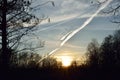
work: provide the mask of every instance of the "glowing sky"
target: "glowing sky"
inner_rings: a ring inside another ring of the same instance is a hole
[[[59,47],[61,43],[61,38],[67,34],[68,32],[68,34],[77,29],[85,23],[85,21],[89,19],[91,15],[92,15],[100,8],[96,6],[98,5],[93,5],[90,0],[53,0],[55,4],[55,7],[53,7],[50,3],[45,5],[41,7],[39,11],[33,12],[39,17],[44,14],[45,16],[49,16],[51,20],[50,24],[49,22],[48,24],[47,20],[42,22],[39,26],[37,31],[34,32],[38,35],[40,39],[45,41],[45,47],[39,50],[38,52],[41,54],[47,54]],[[85,53],[86,49],[86,48],[88,44],[93,38],[97,39],[100,44],[106,35],[111,34],[115,31],[114,30],[118,29],[117,25],[110,22],[110,16],[102,15],[103,14],[98,14],[92,21],[81,30],[79,31],[70,39],[56,52],[55,51],[56,56],[58,53],[59,55],[66,52],[66,51],[70,53],[70,54],[67,55],[74,55],[79,56]],[[50,0],[35,0],[37,1],[33,4],[37,4],[41,2],[40,1],[44,3],[45,2]],[[104,0],[100,0],[102,1]]]

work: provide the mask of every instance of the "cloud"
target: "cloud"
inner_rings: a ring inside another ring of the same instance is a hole
[[[68,21],[72,19],[77,17],[79,14],[66,14],[64,15],[54,16],[50,17],[50,23],[60,22],[63,21],[63,23]],[[41,24],[45,24],[48,23],[48,20],[44,20]]]
[[[67,14],[65,13],[69,14],[67,13],[71,14],[80,12],[89,6],[88,4],[80,2],[81,1],[73,0],[64,0],[61,4],[61,13],[63,14]]]
[[[65,47],[71,48],[74,49],[84,49],[86,47],[81,46],[68,43],[63,46]]]
[[[41,15],[39,14],[44,14],[50,17],[53,17],[66,15],[70,14],[68,15],[72,14],[71,15],[76,14],[80,13],[79,14],[85,10],[87,8],[89,8],[89,1],[87,0],[51,0],[54,1],[55,5],[55,7],[51,6],[51,4],[49,4],[42,6],[38,12],[34,12],[39,16]],[[36,4],[43,2],[42,3],[49,1],[47,0],[43,0],[45,1],[41,0],[40,1],[38,0],[37,0]]]
[[[54,49],[60,45],[60,43],[59,39],[68,32],[76,29],[83,24],[84,21],[94,13],[97,9],[96,7],[92,6],[90,6],[90,0],[52,0],[54,1],[56,6],[54,7],[53,7],[49,4],[41,8],[40,12],[36,13],[39,15],[42,13],[46,13],[44,14],[47,15],[51,18],[51,23],[44,24],[42,27],[40,24],[40,29],[43,29],[43,31],[37,33],[40,34],[41,38],[45,39],[45,41],[47,41],[45,46],[45,50],[42,52],[40,53],[48,53],[53,50],[54,51],[55,51],[59,48],[56,49]],[[104,15],[100,15],[99,13],[99,15],[95,17],[95,19],[80,32],[73,37],[75,38],[70,39],[63,47],[65,48],[63,49],[62,47],[62,51],[69,50],[74,51],[76,53],[80,53],[80,54],[85,52],[85,49],[87,45],[91,39],[92,38],[96,38],[100,40],[103,39],[105,34],[106,35],[107,35],[111,32],[105,31],[101,32],[102,30],[106,29],[106,30],[110,29],[114,29],[113,28],[114,25],[109,24],[107,20],[105,18],[104,20]],[[82,14],[84,14],[83,13],[85,14],[79,17],[78,16]],[[45,3],[46,0],[44,0]],[[101,30],[101,31],[97,31],[100,30]],[[99,39],[100,37],[101,39]]]
[[[103,5],[90,17],[82,24],[84,25],[82,25],[78,28],[76,29],[71,33],[61,42],[59,47],[54,49],[54,50],[50,52],[48,56],[51,55],[57,51],[62,47],[63,47],[66,42],[68,42],[69,38],[70,39],[77,33],[82,29],[88,25],[95,17],[96,15],[108,5],[109,5],[109,3],[113,0],[110,0],[108,1]]]

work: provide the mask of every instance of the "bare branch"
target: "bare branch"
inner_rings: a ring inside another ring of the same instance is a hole
[[[38,8],[49,3],[51,3],[53,7],[54,5],[55,7],[54,1],[48,1],[46,2],[45,2],[41,4],[35,6],[31,8],[33,12],[34,11],[38,9]]]

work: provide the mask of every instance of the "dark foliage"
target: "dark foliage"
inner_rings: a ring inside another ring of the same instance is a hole
[[[23,6],[27,6],[27,9],[31,3],[29,1],[27,2],[23,2],[27,0],[8,0],[9,2],[9,7],[6,7],[7,11],[10,15],[15,15],[18,9],[19,10],[23,10],[22,14],[20,11],[21,16],[16,17],[12,16],[13,21],[18,20],[18,22],[19,23],[10,21],[10,24],[7,23],[6,30],[7,32],[12,31],[12,35],[11,33],[3,35],[6,36],[6,42],[10,43],[11,44],[5,47],[9,47],[5,50],[8,51],[5,53],[9,53],[6,58],[7,59],[11,62],[10,64],[10,68],[5,70],[6,69],[2,70],[4,68],[0,68],[0,73],[1,71],[0,78],[0,79],[5,80],[9,79],[16,80],[119,80],[120,78],[120,30],[116,31],[113,35],[110,35],[106,37],[101,45],[100,46],[96,40],[94,40],[88,45],[87,58],[88,59],[86,63],[87,64],[79,65],[81,66],[76,66],[76,62],[73,62],[73,63],[70,67],[66,68],[62,67],[61,64],[56,61],[56,59],[50,57],[46,58],[41,62],[38,65],[38,63],[41,58],[38,54],[25,52],[23,53],[16,54],[14,48],[8,48],[11,46],[16,48],[18,44],[21,37],[26,34],[27,30],[26,32],[27,29],[22,26],[21,27],[21,22],[23,23],[25,22],[30,23],[28,22],[32,19],[36,19],[36,17],[30,14],[23,12],[26,12]],[[3,0],[0,0],[0,8],[3,8]],[[119,4],[117,4],[118,6],[118,8],[111,10],[114,11],[119,10]],[[22,18],[20,18],[24,16],[23,14],[27,14],[28,16]],[[16,33],[16,31],[17,31],[21,33],[23,32],[23,35]],[[33,26],[31,26],[29,30],[33,30]],[[2,11],[0,11],[0,15],[2,15]],[[2,28],[2,24],[1,22],[0,27]],[[119,3],[119,0],[115,0],[113,1],[118,1]],[[52,1],[52,5],[54,6],[54,4]],[[19,31],[19,29],[24,29],[21,31],[22,30]],[[20,37],[13,36],[14,35],[16,35]],[[11,42],[9,42],[13,40],[15,41]],[[0,51],[0,55],[2,54]],[[2,9],[0,9],[0,10],[4,10]],[[19,41],[18,42],[14,42],[17,41]],[[4,53],[6,51],[2,52]],[[116,16],[116,11],[115,14]],[[25,34],[24,32],[25,30]],[[9,58],[10,56],[10,60]],[[4,31],[1,32],[5,31],[2,29]]]
[[[38,18],[35,14],[33,14],[34,11],[39,8],[43,5],[44,5],[50,2],[54,7],[55,5],[53,1],[48,1],[42,4],[34,5],[34,6],[32,5],[33,1],[31,0],[0,0],[0,66],[4,68],[9,68],[10,60],[10,59],[14,54],[11,53],[10,50],[14,50],[15,53],[19,52],[23,51],[23,52],[27,50],[32,51],[39,48],[44,47],[44,41],[38,40],[39,41],[37,44],[38,45],[31,45],[33,42],[28,41],[28,39],[26,40],[26,36],[30,36],[31,34],[35,36],[33,37],[37,37],[32,32],[36,30],[36,25],[38,25],[42,21],[48,18],[43,16]],[[38,35],[37,38],[38,39]],[[24,36],[25,38],[23,38]],[[27,43],[28,42],[28,45]]]
[[[118,30],[112,35],[110,35],[106,37],[101,45],[101,46],[96,48],[95,46],[88,46],[88,50],[89,52],[86,54],[89,54],[88,60],[88,64],[91,64],[89,65],[96,66],[92,64],[95,63],[93,64],[98,64],[98,68],[103,68],[111,70],[112,69],[118,69],[120,66],[120,30]],[[94,45],[98,45],[96,44],[92,42]],[[90,52],[89,47],[91,50],[91,52]],[[92,45],[91,43],[88,45]]]

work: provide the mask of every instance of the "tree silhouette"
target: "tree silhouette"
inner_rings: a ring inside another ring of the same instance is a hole
[[[104,13],[110,14],[114,17],[113,18],[111,21],[114,23],[120,23],[120,0],[113,0],[109,7],[103,11],[105,12]]]
[[[88,46],[87,51],[88,60],[87,64],[93,67],[93,68],[95,67],[99,68],[98,67],[106,69],[116,69],[114,68],[118,69],[120,66],[120,30],[118,30],[112,35],[110,35],[106,37],[105,38],[101,45],[99,46],[101,47],[97,46],[97,42],[96,41],[92,41]]]
[[[59,64],[58,66],[56,59],[52,57],[49,57],[45,58],[41,63],[43,64],[40,66],[44,67],[49,68],[58,68]]]
[[[88,63],[86,63],[92,67],[98,67],[99,61],[99,45],[96,39],[93,39],[91,43],[88,44],[87,51],[86,56],[87,54],[88,59]]]
[[[116,31],[115,32],[113,35],[114,36],[110,35],[104,39],[104,40],[101,46],[101,55],[100,55],[102,58],[102,63],[104,67],[119,67],[120,65],[120,50],[119,52],[120,48],[120,30],[118,30]]]
[[[111,22],[119,24],[120,22],[120,0],[112,0],[112,1],[108,7],[107,5],[107,9],[106,7],[102,12],[105,14],[108,14],[110,16],[111,14],[111,19],[112,17]],[[109,0],[94,0],[94,3],[97,3],[98,7],[99,6],[103,4]]]
[[[114,39],[113,49],[115,56],[116,66],[119,67],[120,67],[120,30],[117,30],[114,34],[113,40]]]
[[[0,62],[3,67],[3,68],[8,67],[11,55],[10,51],[11,49],[14,50],[18,49],[18,46],[22,43],[20,42],[22,38],[22,37],[28,34],[32,31],[35,30],[35,26],[45,19],[46,19],[45,17],[41,18],[36,17],[34,14],[32,14],[33,11],[40,6],[46,4],[47,2],[43,4],[39,5],[41,4],[32,7],[31,4],[32,4],[32,0],[0,0],[0,34],[1,38],[0,36],[1,41],[0,41],[2,49],[1,47],[0,58],[1,59]],[[54,7],[54,2],[51,1],[51,2]]]
[[[110,66],[114,65],[115,62],[114,61],[115,57],[114,59],[115,56],[114,54],[113,43],[113,36],[109,35],[109,36],[105,38],[102,44],[100,49],[101,51],[100,55],[101,59],[102,65],[107,68],[108,67],[112,67]]]

